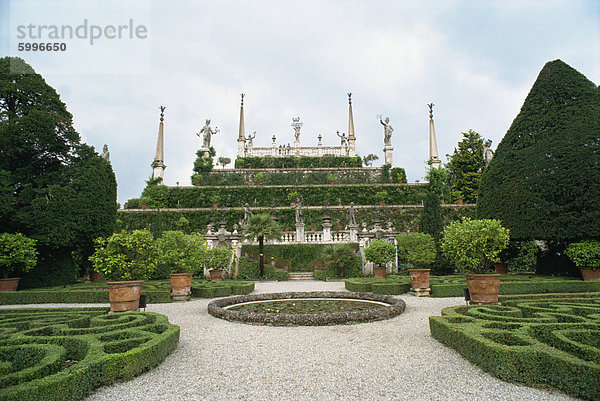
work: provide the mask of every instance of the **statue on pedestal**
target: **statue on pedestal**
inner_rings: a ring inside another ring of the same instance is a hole
[[[208,149],[210,148],[211,136],[219,133],[219,128],[215,128],[214,132],[213,130],[210,126],[211,120],[207,119],[205,123],[205,126],[196,135],[200,137],[202,134],[203,142],[202,148],[204,149]]]
[[[342,132],[341,136],[338,130],[336,133],[336,134],[340,139],[342,148],[343,147],[347,147],[348,145],[347,139],[344,132],[343,134]]]
[[[489,164],[492,159],[494,155],[494,153],[492,149],[491,148],[492,140],[486,140],[484,144],[484,159],[486,166]]]
[[[302,202],[300,199],[297,199],[295,206],[295,213],[296,225],[301,224],[303,224]]]
[[[253,133],[246,138],[247,142],[247,146],[248,148],[252,148],[253,146],[253,140],[255,137],[256,131],[253,132]]]
[[[351,225],[356,225],[355,211],[354,204],[352,201],[348,210],[348,224]]]
[[[384,126],[384,145],[387,146],[391,146],[391,138],[393,129],[389,123],[389,117],[386,117],[385,121],[382,120],[380,115],[379,117],[378,115],[380,123]]]
[[[101,157],[110,162],[110,153],[107,144],[104,144],[103,148],[103,152],[101,156]]]
[[[243,224],[248,224],[249,219],[253,214],[250,209],[248,203],[246,203],[244,207],[244,215]]]

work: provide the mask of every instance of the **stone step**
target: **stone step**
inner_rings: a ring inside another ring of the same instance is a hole
[[[314,274],[311,272],[290,272],[289,275],[289,279],[292,280],[314,280]]]

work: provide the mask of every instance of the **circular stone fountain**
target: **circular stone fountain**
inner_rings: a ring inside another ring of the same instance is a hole
[[[405,304],[403,300],[386,295],[367,293],[341,292],[287,292],[281,293],[246,295],[222,298],[210,302],[208,306],[208,312],[213,316],[232,321],[237,321],[245,323],[281,326],[301,326],[339,324],[346,324],[358,322],[366,322],[387,319],[401,314],[405,309]],[[278,313],[272,312],[261,313],[250,310],[244,311],[232,309],[238,306],[256,304],[275,301],[288,301],[291,300],[344,300],[364,303],[368,308],[354,311],[340,310],[323,313],[288,313],[282,312]]]

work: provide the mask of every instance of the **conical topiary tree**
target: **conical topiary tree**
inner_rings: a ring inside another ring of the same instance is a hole
[[[492,161],[482,174],[478,199],[478,217],[500,219],[511,232],[511,239],[541,239],[563,241],[594,237],[600,237],[600,136],[600,89],[580,73],[560,60],[556,60],[546,64],[540,73],[515,120],[499,145]]]

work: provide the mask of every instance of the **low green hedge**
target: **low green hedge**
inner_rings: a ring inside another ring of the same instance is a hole
[[[391,276],[388,278],[383,279],[379,278],[352,278],[344,280],[345,286],[346,289],[353,292],[370,292],[378,294],[395,295],[402,294],[410,291],[411,286],[409,277],[399,276]]]
[[[243,295],[248,294],[254,291],[255,283],[248,281],[226,280],[220,282],[192,281],[191,289],[192,297],[203,298],[211,298],[235,295]]]
[[[319,157],[310,157],[306,156],[298,157],[272,157],[268,156],[260,157],[238,157],[235,161],[235,168],[247,168],[251,169],[268,168],[310,168],[323,167],[327,168],[332,167],[362,167],[362,158],[359,156],[349,157],[341,156],[326,155]]]
[[[600,400],[600,345],[598,338],[600,323],[597,318],[600,314],[600,293],[587,294],[548,294],[531,297],[522,296],[502,297],[503,306],[458,306],[444,309],[441,316],[429,317],[431,334],[435,339],[454,349],[471,362],[503,380],[533,385],[552,386],[577,397]]]
[[[128,380],[160,364],[175,348],[179,340],[180,328],[169,323],[165,315],[147,312],[133,312],[108,315],[109,308],[55,308],[49,309],[0,309],[0,364],[2,372],[0,376],[0,400],[26,401],[31,400],[80,400],[98,387],[118,381]]]
[[[600,291],[600,282],[590,282],[571,280],[556,279],[556,281],[524,282],[501,282],[499,289],[499,295],[526,294],[563,293],[593,292]],[[451,284],[431,284],[432,297],[459,297],[464,296],[464,288],[466,288],[466,278],[463,283]]]

